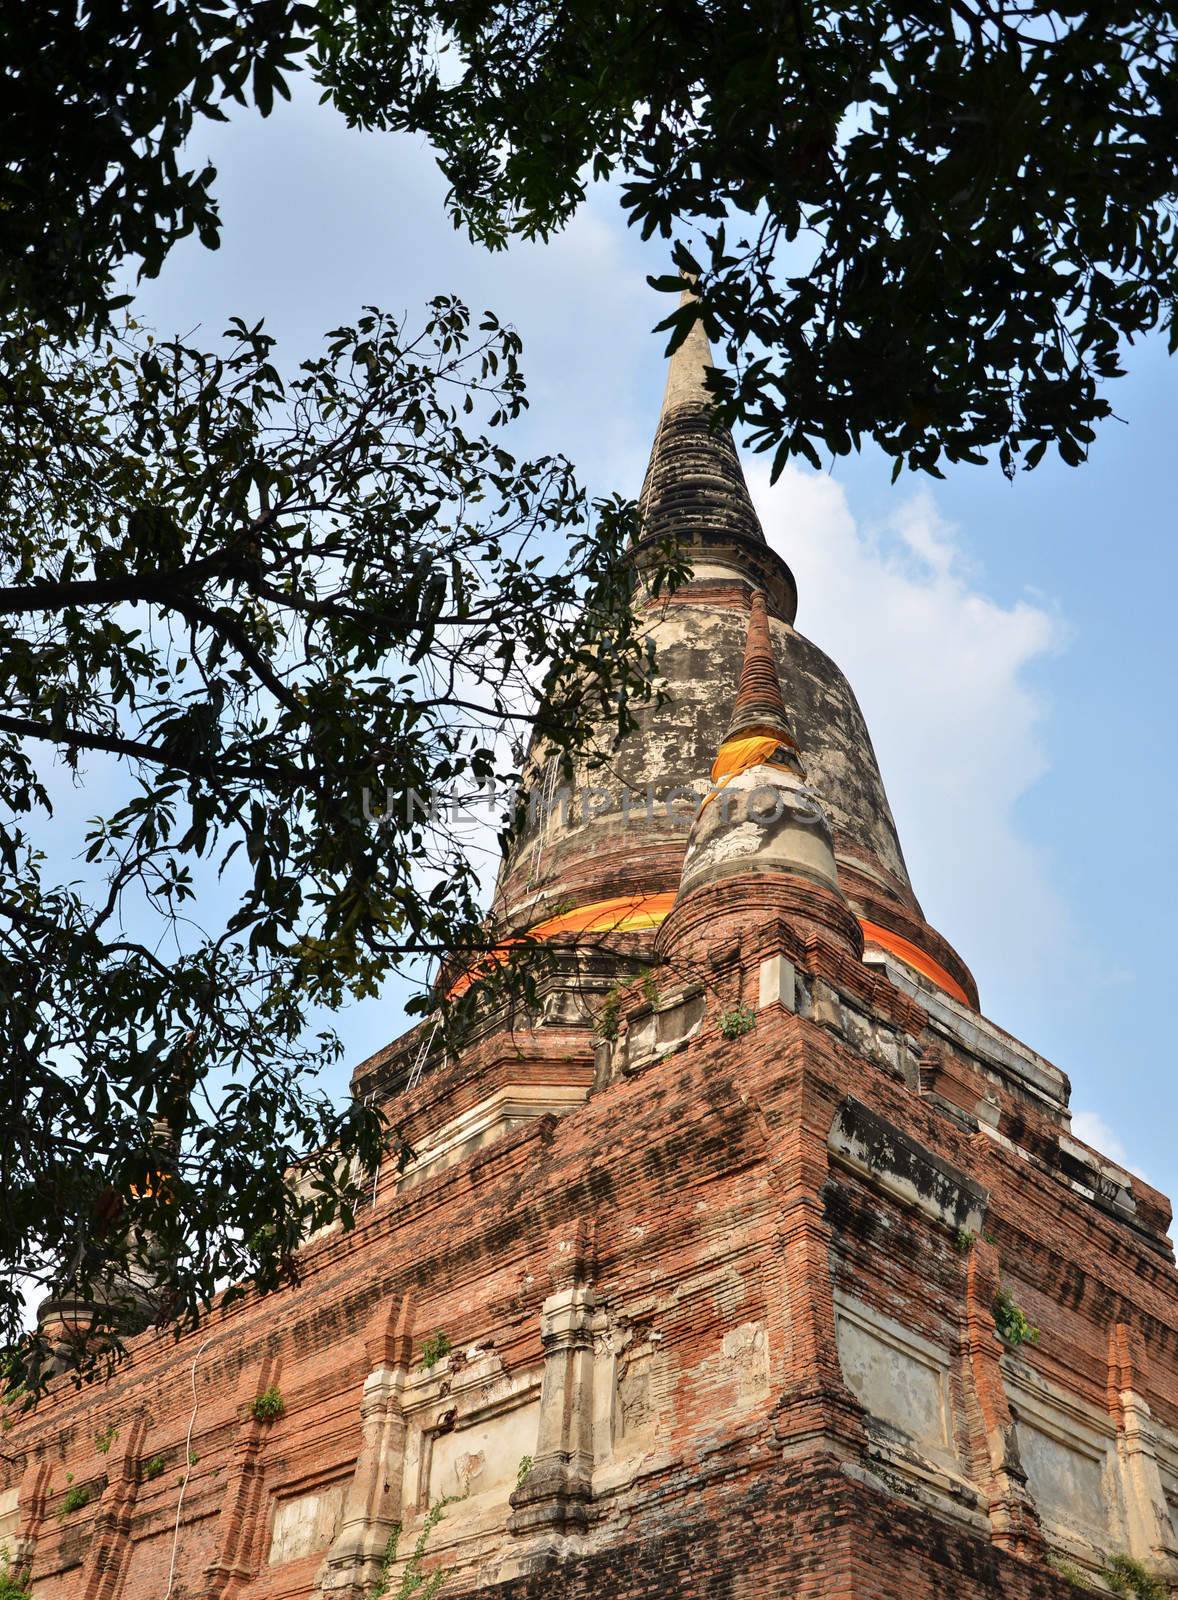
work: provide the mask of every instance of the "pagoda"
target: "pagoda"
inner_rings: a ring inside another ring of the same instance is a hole
[[[765,540],[732,438],[713,413],[708,342],[699,322],[672,357],[631,555],[640,577],[669,539],[685,554],[691,576],[670,594],[639,591],[662,688],[617,750],[608,741],[569,776],[537,741],[529,758],[527,819],[504,861],[494,896],[494,927],[551,946],[534,1006],[486,1010],[456,1055],[424,1023],[356,1068],[352,1092],[373,1097],[408,1134],[413,1160],[383,1168],[354,1229],[327,1231],[304,1246],[298,1285],[215,1309],[194,1333],[139,1333],[109,1380],[81,1389],[59,1376],[33,1411],[9,1415],[0,1444],[0,1542],[38,1600],[355,1600],[482,1596],[495,1600],[1067,1600],[1089,1590],[1158,1597],[1178,1589],[1178,1287],[1165,1197],[1072,1135],[1065,1073],[984,1016],[971,972],[916,899],[863,715],[840,669],[795,628],[798,593],[787,563]]]

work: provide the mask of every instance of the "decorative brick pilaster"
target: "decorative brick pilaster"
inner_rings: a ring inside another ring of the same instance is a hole
[[[549,1272],[555,1288],[543,1303],[541,1314],[541,1341],[545,1357],[537,1447],[531,1471],[510,1497],[513,1510],[508,1527],[516,1534],[544,1530],[559,1534],[585,1531],[592,1494],[594,1401],[593,1391],[594,1361],[593,1333],[596,1301],[589,1279],[592,1273],[592,1229],[581,1220],[549,1236]]]
[[[28,1462],[20,1481],[17,1500],[19,1519],[10,1568],[16,1574],[32,1569],[39,1534],[45,1519],[47,1506],[51,1493],[52,1468],[42,1456],[34,1456]]]
[[[268,1430],[273,1424],[254,1419],[250,1403],[278,1381],[279,1361],[268,1357],[259,1368],[244,1368],[238,1381],[236,1400],[240,1418],[224,1488],[224,1498],[218,1520],[215,1546],[217,1554],[205,1571],[205,1600],[231,1600],[253,1576],[261,1558],[257,1550],[259,1517],[264,1487],[263,1455]]]
[[[994,1246],[977,1237],[971,1244],[967,1268],[965,1344],[971,1388],[978,1412],[985,1452],[983,1492],[988,1498],[993,1544],[1024,1558],[1044,1554],[1044,1545],[1038,1513],[1027,1487],[1027,1478],[1020,1459],[1014,1422],[1001,1371],[1002,1346],[995,1327],[993,1305],[999,1286],[999,1261]]]
[[[1148,1359],[1145,1342],[1139,1330],[1120,1322],[1110,1329],[1108,1387],[1109,1411],[1117,1425],[1117,1448],[1120,1464],[1130,1553],[1147,1564],[1163,1567],[1168,1577],[1178,1578],[1178,1545],[1175,1541],[1157,1458],[1157,1439],[1152,1413],[1143,1393],[1148,1381]]]
[[[360,1409],[360,1448],[345,1499],[339,1529],[317,1577],[315,1594],[335,1600],[358,1600],[376,1585],[388,1540],[400,1520],[406,1428],[400,1402],[411,1361],[414,1316],[409,1296],[377,1310],[364,1344],[372,1366],[363,1388]]]
[[[862,1409],[845,1384],[838,1353],[837,1334],[830,1267],[832,1235],[816,1197],[795,1191],[786,1202],[779,1227],[790,1338],[787,1369],[775,1417],[775,1436],[791,1449],[820,1436],[830,1445],[856,1451],[863,1445]]]
[[[147,1429],[147,1414],[141,1411],[124,1425],[112,1443],[108,1458],[108,1478],[96,1511],[88,1548],[79,1579],[79,1600],[112,1600],[118,1592],[123,1569],[129,1553],[131,1522],[138,1490],[143,1442]]]
[[[785,1023],[792,1036],[788,1046],[797,1063],[795,1082],[774,1128],[761,1118],[769,1148],[776,1203],[776,1225],[781,1277],[781,1338],[777,1338],[778,1317],[770,1315],[771,1375],[778,1390],[773,1426],[775,1436],[789,1454],[817,1438],[836,1455],[860,1454],[865,1444],[861,1406],[847,1387],[839,1358],[831,1266],[833,1238],[825,1213],[825,1199],[830,1173],[827,1136],[833,1110],[828,1100],[813,1091],[806,1070],[807,1044],[796,1020]]]

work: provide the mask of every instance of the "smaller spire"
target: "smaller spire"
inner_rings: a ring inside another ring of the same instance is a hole
[[[752,593],[743,662],[734,706],[725,741],[757,734],[774,735],[783,743],[796,749],[796,742],[789,724],[770,632],[765,594],[759,590]]]
[[[798,746],[788,719],[770,632],[765,594],[758,589],[751,598],[744,657],[728,731],[716,755],[711,774],[714,783],[726,783],[746,768],[763,763],[787,768],[799,778],[805,777]]]
[[[829,818],[820,797],[807,786],[796,742],[790,729],[769,627],[765,594],[756,589],[751,596],[744,657],[729,729],[712,765],[712,787],[691,823],[676,901],[657,938],[662,952],[701,953],[715,937],[717,912],[722,912],[727,933],[738,919],[758,928],[773,914],[788,915],[802,933],[819,927],[859,953],[862,940],[840,885]]]

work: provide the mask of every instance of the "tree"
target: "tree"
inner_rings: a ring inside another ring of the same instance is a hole
[[[872,0],[697,0],[678,6],[574,0],[555,9],[541,0],[327,5],[319,35],[319,76],[354,124],[422,130],[439,150],[455,219],[493,248],[515,235],[545,237],[574,214],[592,180],[617,176],[630,222],[675,240],[675,264],[698,277],[700,297],[664,321],[676,343],[700,314],[731,366],[717,388],[728,420],[744,422],[756,447],[773,451],[776,472],[792,452],[819,464],[821,449],[841,455],[871,438],[902,465],[939,474],[944,461],[982,462],[994,446],[1006,472],[1036,464],[1052,442],[1065,462],[1079,464],[1110,406],[1103,383],[1119,374],[1121,345],[1161,325],[1176,348],[1178,96],[1173,70],[1178,12],[1172,5],[1028,0],[912,0],[899,8]],[[656,286],[677,292],[679,279],[668,274]]]
[[[603,715],[628,728],[631,702],[649,692],[648,664],[629,609],[632,574],[620,556],[632,522],[623,502],[589,504],[563,458],[515,461],[498,437],[525,404],[516,334],[443,298],[415,337],[375,310],[328,336],[326,350],[285,382],[263,328],[235,323],[218,353],[155,341],[132,326],[94,346],[64,344],[39,325],[9,326],[0,341],[0,1121],[0,1342],[16,1337],[21,1273],[62,1296],[122,1295],[156,1318],[193,1318],[221,1283],[273,1285],[297,1270],[293,1251],[311,1228],[351,1215],[389,1133],[377,1113],[357,1103],[333,1108],[316,1079],[340,1048],[327,1030],[307,1045],[309,1024],[424,952],[486,949],[477,875],[444,813],[432,818],[414,799],[516,777],[521,736],[538,727],[556,753],[583,751]],[[40,842],[71,781],[95,792],[79,881],[54,879]]]
[[[285,78],[304,54],[317,16],[312,6],[283,0],[205,0],[197,5],[154,0],[46,0],[33,10],[12,4],[0,12],[0,74],[5,110],[0,137],[0,317],[25,312],[58,328],[85,328],[128,299],[113,282],[124,260],[136,260],[145,274],[154,277],[175,241],[195,231],[209,248],[220,242],[213,168],[184,169],[182,149],[196,118],[225,119],[225,105],[253,103],[266,116],[276,93],[290,98]]]
[[[538,725],[558,754],[583,749],[593,715],[608,707],[621,729],[650,681],[630,615],[623,505],[588,507],[564,461],[514,462],[495,431],[524,403],[514,336],[441,300],[419,339],[372,311],[285,382],[263,329],[236,325],[220,354],[151,340],[117,324],[128,269],[156,273],[178,237],[219,238],[214,172],[184,168],[183,143],[199,119],[252,103],[265,116],[292,72],[309,71],[352,123],[425,133],[448,175],[454,218],[490,247],[559,229],[595,180],[616,179],[630,221],[665,238],[701,293],[663,321],[674,343],[700,315],[730,368],[714,380],[721,411],[782,462],[877,442],[901,470],[998,455],[1008,473],[1055,447],[1073,465],[1084,458],[1126,340],[1175,323],[1176,12],[1154,4],[916,3],[696,0],[687,5],[381,0],[48,1],[0,20],[6,113],[0,130],[0,785],[9,813],[0,830],[0,1108],[12,1133],[0,1153],[0,1255],[6,1265],[76,1294],[132,1278],[158,1315],[192,1315],[219,1280],[278,1282],[308,1228],[355,1205],[354,1172],[371,1167],[385,1132],[365,1107],[328,1107],[314,1075],[339,1049],[330,1034],[306,1051],[307,1022],[421,950],[485,945],[472,875],[445,829],[401,814],[406,793],[514,771],[500,732]],[[53,882],[40,845],[57,788],[44,765],[55,751],[80,782],[133,785],[94,820],[80,883]],[[17,1292],[0,1280],[0,1339],[16,1329]],[[388,788],[391,815],[374,827],[360,799]],[[543,533],[571,534],[568,561],[553,559]]]
[[[791,451],[814,461],[873,439],[901,465],[939,472],[945,461],[982,461],[995,447],[1005,470],[1034,465],[1052,443],[1071,465],[1084,459],[1125,343],[1158,326],[1176,340],[1178,97],[1172,69],[1178,14],[1172,6],[1103,0],[1085,6],[1029,0],[916,0],[898,9],[875,0],[694,0],[682,6],[573,0],[555,9],[540,0],[413,0],[220,0],[195,8],[156,1],[76,7],[52,1],[30,13],[12,7],[3,33],[6,115],[0,137],[0,240],[9,302],[49,321],[94,317],[119,296],[113,273],[126,257],[155,272],[175,238],[194,229],[212,246],[219,231],[212,170],[183,171],[180,148],[195,120],[251,98],[264,115],[292,72],[308,69],[354,125],[424,132],[439,152],[455,219],[493,248],[515,235],[545,237],[573,215],[591,180],[617,178],[627,216],[645,232],[674,239],[676,265],[700,273],[701,301],[669,315],[673,339],[700,313],[731,369],[718,388],[726,414],[780,465]]]

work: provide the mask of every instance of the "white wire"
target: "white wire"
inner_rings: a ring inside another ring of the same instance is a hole
[[[405,1086],[406,1093],[416,1088],[422,1077],[425,1062],[441,1023],[440,1017],[434,1023],[428,1035],[423,1035],[417,1054]]]
[[[173,1592],[182,1507],[192,1468],[191,1440],[198,1408],[198,1397],[196,1383],[197,1364],[209,1341],[207,1335],[193,1358],[191,1370],[193,1405],[187,1432],[185,1448],[186,1468],[178,1499],[173,1543],[170,1563],[168,1585],[162,1600],[168,1600]]]
[[[549,760],[540,785],[541,791],[540,812],[537,835],[529,877],[529,881],[534,883],[538,876],[540,862],[542,855],[546,830],[555,794],[559,768],[557,756],[551,756]]]

